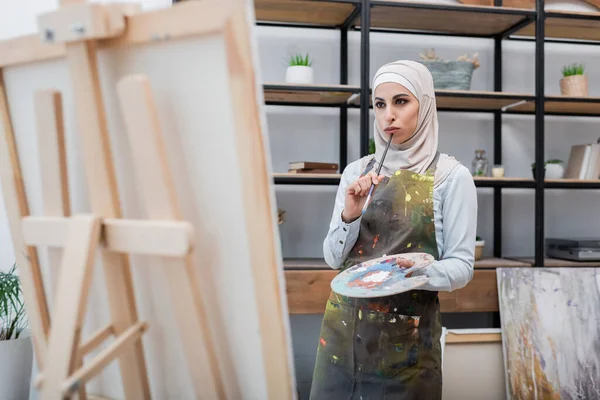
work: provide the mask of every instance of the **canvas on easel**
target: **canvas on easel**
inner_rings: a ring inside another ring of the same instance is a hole
[[[38,17],[39,34],[0,42],[0,170],[3,193],[27,305],[39,372],[34,381],[42,398],[100,395],[111,398],[169,398],[292,399],[295,393],[287,311],[268,148],[252,31],[253,5],[242,0],[185,2],[166,9],[141,13],[137,7],[119,4],[105,5],[65,0],[57,10]]]

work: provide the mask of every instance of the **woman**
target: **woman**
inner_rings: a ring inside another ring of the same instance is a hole
[[[385,65],[378,70],[373,81],[373,106],[375,114],[374,138],[376,146],[375,154],[353,162],[344,170],[338,191],[329,231],[324,242],[325,261],[334,269],[343,269],[361,262],[386,255],[410,252],[427,252],[436,258],[430,266],[413,274],[429,275],[429,282],[417,290],[386,297],[366,299],[345,297],[332,292],[327,303],[319,343],[311,393],[311,400],[356,399],[421,399],[430,400],[441,399],[442,382],[440,337],[442,331],[437,291],[452,291],[463,287],[472,279],[476,231],[477,205],[476,191],[470,171],[450,156],[438,152],[438,121],[432,76],[424,65],[410,61],[397,61]],[[375,174],[389,138],[394,134],[379,176]],[[365,214],[361,212],[372,182],[376,187]]]

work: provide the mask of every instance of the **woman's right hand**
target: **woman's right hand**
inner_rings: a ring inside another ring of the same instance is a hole
[[[372,183],[376,186],[380,183],[384,176],[382,175],[377,176],[377,175],[374,171],[370,171],[369,173],[355,181],[347,188],[345,200],[345,206],[342,215],[342,219],[346,224],[354,221],[360,217],[364,205]]]

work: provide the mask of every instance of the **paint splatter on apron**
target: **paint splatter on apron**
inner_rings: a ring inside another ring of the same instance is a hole
[[[441,332],[438,292],[415,290],[393,296],[365,299],[345,297],[332,292],[327,303],[319,341],[310,400],[331,400],[340,399],[373,400],[392,399],[396,400],[441,399],[442,387],[441,354],[440,338]],[[423,175],[404,170],[398,171],[390,178],[386,178],[377,186],[371,204],[362,218],[359,236],[341,270],[361,262],[386,255],[409,252],[426,252],[438,259],[433,208],[433,184],[436,159],[430,169]],[[374,167],[374,159],[365,167],[363,176]]]

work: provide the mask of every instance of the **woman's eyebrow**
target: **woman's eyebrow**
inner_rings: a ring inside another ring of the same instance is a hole
[[[409,95],[406,93],[399,93],[394,96],[393,99],[394,100],[400,97],[406,97]],[[376,100],[384,101],[385,100],[379,97],[375,97],[375,101]]]

